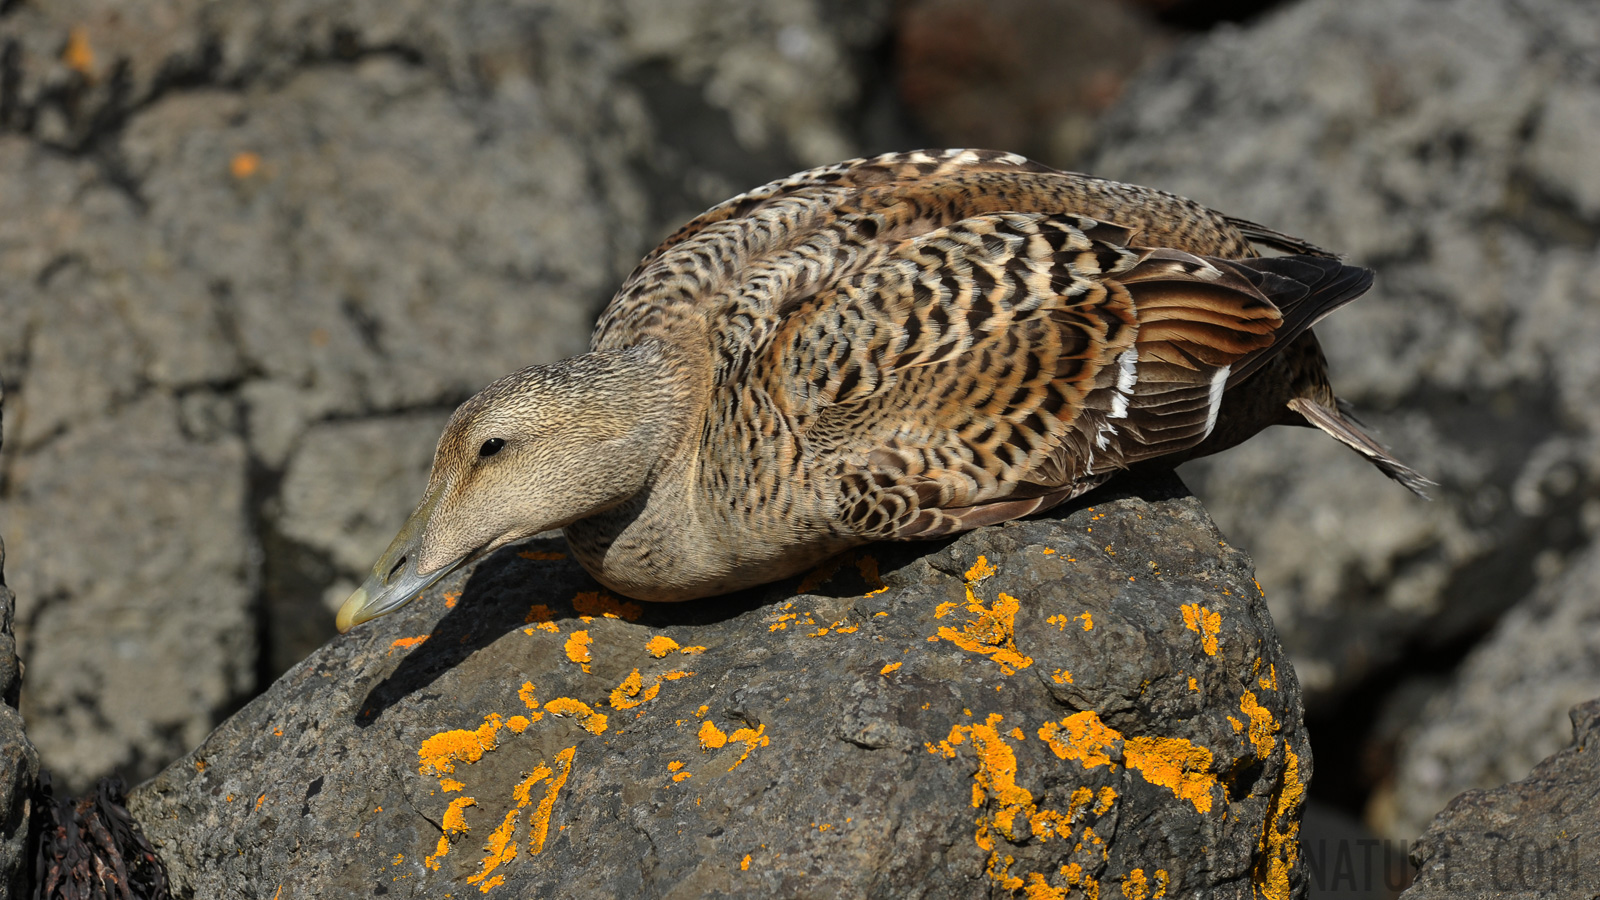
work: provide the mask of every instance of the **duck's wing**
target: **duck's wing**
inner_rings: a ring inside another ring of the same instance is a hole
[[[938,150],[888,154],[820,167],[778,180],[720,203],[681,227],[642,259],[601,315],[592,341],[596,349],[629,345],[647,336],[669,334],[698,319],[782,315],[777,307],[854,274],[895,243],[971,217],[1007,212],[1081,215],[1122,226],[1142,246],[1173,248],[1204,256],[1239,258],[1257,255],[1253,243],[1314,249],[1311,245],[1242,220],[1231,219],[1190,200],[1162,191],[1053,169],[1016,154],[982,150]],[[787,254],[791,260],[782,267],[784,289],[769,291],[767,307],[727,309],[732,293],[747,299],[751,269]],[[842,234],[836,242],[827,239],[845,217],[872,231],[862,241],[860,233]]]
[[[1214,428],[1223,393],[1235,368],[1248,370],[1323,314],[1360,294],[1371,281],[1365,271],[1317,258],[1222,260],[1173,250],[1128,246],[1129,229],[1078,216],[1004,213],[973,217],[902,242],[873,268],[805,301],[786,316],[760,370],[766,392],[809,447],[812,479],[834,493],[843,527],[870,538],[933,537],[1026,515],[1087,490],[1133,462],[1194,447]]]

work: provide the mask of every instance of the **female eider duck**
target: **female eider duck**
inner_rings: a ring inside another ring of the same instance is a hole
[[[1427,483],[1341,414],[1311,325],[1368,290],[1373,276],[1310,244],[1161,191],[1057,171],[1008,153],[952,150],[892,154],[809,170],[734,198],[697,217],[645,257],[600,316],[588,354],[503,377],[463,404],[447,422],[421,503],[337,617],[340,631],[393,610],[456,567],[507,544],[560,527],[580,564],[611,591],[646,601],[682,601],[781,579],[847,548],[873,541],[940,537],[1049,509],[1148,459],[1176,461],[1230,447],[1272,423],[1314,424],[1416,492]],[[1289,254],[1263,259],[1257,246]]]

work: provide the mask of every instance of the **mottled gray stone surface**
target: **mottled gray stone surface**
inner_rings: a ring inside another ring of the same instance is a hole
[[[748,4],[726,0],[535,0],[531,2],[93,1],[70,4],[0,3],[0,382],[11,392],[12,434],[0,459],[0,527],[11,541],[19,639],[32,668],[22,710],[59,785],[74,793],[114,767],[136,782],[195,744],[216,722],[333,634],[326,598],[357,580],[414,500],[441,418],[460,400],[503,373],[584,350],[593,314],[649,244],[692,213],[766,179],[858,152],[859,57],[884,31],[888,4]]]
[[[1223,543],[1198,503],[1170,476],[1105,494],[1057,517],[982,529],[945,544],[875,545],[803,578],[724,598],[646,607],[609,598],[549,539],[509,549],[442,583],[410,606],[324,646],[132,797],[129,805],[165,858],[183,896],[394,896],[973,897],[1073,887],[1102,896],[1300,896],[1305,885],[1294,842],[1311,762],[1295,683],[1242,553]]]
[[[1570,745],[1538,764],[1526,778],[1491,790],[1471,790],[1458,796],[1436,817],[1411,854],[1420,871],[1413,885],[1401,895],[1406,900],[1504,898],[1591,898],[1600,894],[1600,700],[1590,700],[1571,709],[1572,739]]]
[[[1133,86],[1102,124],[1100,147],[1084,165],[1096,174],[1152,184],[1316,241],[1378,271],[1374,291],[1318,327],[1337,385],[1403,458],[1441,483],[1434,504],[1416,502],[1341,447],[1310,431],[1278,429],[1187,471],[1226,535],[1250,550],[1313,709],[1417,649],[1467,640],[1554,571],[1600,527],[1600,357],[1591,351],[1600,337],[1600,216],[1592,149],[1600,143],[1600,6],[1554,0],[1310,0],[1282,7],[1249,27],[1219,30],[1175,53]]]
[[[5,544],[0,538],[0,892],[9,897],[19,896],[26,886],[30,862],[27,854],[33,795],[36,789],[39,765],[38,754],[27,736],[17,707],[22,678],[22,666],[17,654],[13,627],[15,598],[5,581]],[[4,391],[0,387],[0,413],[3,413]],[[3,431],[3,415],[0,415],[0,431]]]
[[[1392,806],[1392,821],[1374,822],[1396,837],[1415,838],[1446,803],[1466,789],[1490,788],[1526,777],[1536,763],[1568,744],[1571,732],[1568,710],[1600,691],[1600,548],[1592,547],[1581,554],[1565,572],[1516,606],[1459,667],[1448,686],[1423,709],[1400,743],[1393,782],[1375,806],[1380,811]]]

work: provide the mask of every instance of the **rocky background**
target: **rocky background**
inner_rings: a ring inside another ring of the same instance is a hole
[[[1290,3],[1055,0],[746,3],[733,0],[134,2],[0,0],[0,369],[9,426],[0,457],[0,518],[27,681],[20,707],[43,763],[72,791],[113,769],[138,782],[197,745],[215,725],[332,635],[332,612],[415,501],[440,424],[452,406],[499,373],[577,352],[611,288],[656,238],[702,207],[779,174],[857,154],[924,144],[1016,148],[1050,163],[1163,187],[1318,241],[1380,271],[1376,290],[1322,326],[1337,384],[1400,455],[1440,482],[1434,503],[1420,503],[1314,432],[1282,429],[1184,472],[1231,540],[1249,551],[1304,691],[1318,775],[1310,791],[1329,814],[1408,841],[1458,792],[1513,781],[1570,740],[1567,708],[1600,694],[1600,559],[1590,545],[1600,522],[1600,167],[1600,11],[1564,0],[1302,0]]]

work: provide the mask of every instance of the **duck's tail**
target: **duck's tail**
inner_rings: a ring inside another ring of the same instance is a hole
[[[1306,397],[1296,397],[1288,402],[1288,407],[1304,417],[1307,422],[1359,453],[1390,478],[1398,482],[1419,496],[1428,499],[1426,488],[1436,484],[1396,459],[1385,448],[1353,422],[1339,409]]]

